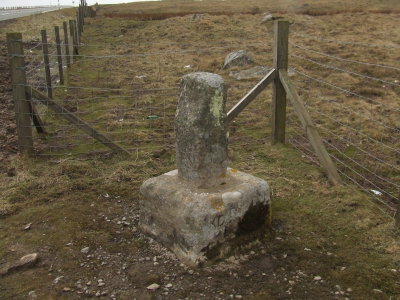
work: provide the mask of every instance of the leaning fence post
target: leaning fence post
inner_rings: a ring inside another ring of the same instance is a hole
[[[15,110],[19,149],[20,153],[26,153],[31,154],[33,151],[33,145],[31,121],[29,101],[26,97],[25,89],[26,83],[25,63],[24,58],[23,46],[21,33],[7,33],[7,40],[8,52],[10,59],[10,65],[12,84],[14,104],[14,110]]]
[[[286,93],[278,74],[274,79],[273,89],[272,112],[272,144],[281,143],[285,143],[286,112]],[[288,43],[289,21],[279,20],[274,22],[274,67],[277,73],[279,73],[279,69],[287,70],[288,66]]]
[[[47,90],[47,93],[49,98],[53,98],[52,91],[51,75],[50,70],[49,53],[48,48],[47,35],[46,30],[41,30],[42,46],[44,60],[45,74]]]
[[[63,65],[62,59],[61,44],[59,29],[58,25],[54,27],[55,32],[56,46],[57,53],[57,57],[59,76],[60,84],[62,85],[64,84]]]
[[[69,46],[68,33],[67,22],[65,21],[64,20],[63,25],[64,38],[65,50],[65,54],[67,67],[70,67],[71,62],[70,61]]]

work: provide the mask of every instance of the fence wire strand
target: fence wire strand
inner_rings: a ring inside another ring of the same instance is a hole
[[[296,48],[322,56],[337,60],[353,63],[369,66],[390,69],[398,71],[400,71],[400,68],[392,66],[385,65],[372,63],[364,62],[351,59],[344,58],[332,55],[318,51],[312,49],[293,43],[289,42],[289,44]]]
[[[310,62],[311,62],[318,65],[328,69],[331,69],[349,74],[355,75],[361,77],[372,80],[377,81],[388,84],[393,86],[400,87],[400,84],[399,84],[385,80],[370,76],[356,72],[329,65],[318,62],[312,59],[301,56],[295,54],[291,54],[290,56],[296,58]]]
[[[354,42],[350,41],[346,41],[335,39],[314,35],[310,35],[303,33],[299,33],[297,32],[292,35],[297,36],[303,38],[303,37],[315,40],[338,44],[349,45],[364,47],[380,48],[395,49],[400,49],[400,45],[377,44],[365,43]]]

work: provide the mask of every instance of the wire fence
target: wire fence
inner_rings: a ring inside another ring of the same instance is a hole
[[[73,55],[73,46],[69,44],[69,56],[73,62],[73,68],[84,72],[69,72],[64,86],[59,83],[57,44],[52,42],[45,43],[49,49],[49,62],[54,99],[62,108],[62,112],[53,112],[48,104],[34,100],[47,131],[46,135],[36,134],[34,139],[36,156],[55,157],[82,155],[109,155],[110,151],[104,144],[77,129],[77,125],[65,120],[63,116],[73,112],[83,122],[132,153],[138,155],[159,155],[174,148],[174,119],[177,100],[179,96],[179,80],[184,74],[203,69],[198,66],[199,57],[204,60],[217,56],[222,57],[238,48],[252,52],[264,52],[271,46],[266,43],[257,43],[249,39],[223,46],[217,45],[205,48],[199,48],[176,44],[165,44],[165,50],[111,54],[100,44],[79,43],[79,55]],[[344,181],[357,186],[375,199],[379,209],[393,219],[396,212],[395,206],[399,204],[400,186],[400,121],[398,117],[400,89],[400,66],[383,63],[369,62],[361,59],[331,54],[328,45],[381,47],[382,51],[397,49],[397,45],[369,45],[295,33],[297,43],[290,43],[290,65],[291,77],[307,107],[328,151]],[[265,125],[270,122],[270,97],[265,90],[258,100],[259,104],[248,107],[230,125],[230,143],[234,146],[257,146],[268,142],[270,133]],[[42,43],[25,44],[27,87],[46,93],[48,87],[45,79]],[[305,158],[319,165],[318,160],[294,112],[288,108],[287,119],[287,141],[302,153]],[[231,79],[227,106],[231,107],[257,83],[257,79],[240,81]],[[61,46],[63,58],[67,57],[66,46],[62,41]],[[132,74],[124,74],[127,65],[132,70]],[[67,69],[64,59],[62,68]]]
[[[295,43],[289,43],[291,47],[290,52],[291,65],[296,75],[293,80],[322,137],[330,156],[337,166],[342,177],[347,183],[354,184],[371,196],[378,208],[392,219],[396,213],[396,208],[400,203],[400,121],[398,117],[400,109],[399,101],[400,91],[400,66],[381,63],[372,63],[349,57],[331,54],[330,45],[337,50],[338,45],[345,46],[378,47],[385,51],[389,49],[397,49],[398,45],[385,45],[363,44],[297,33],[293,35],[303,41]],[[294,115],[289,113],[288,117],[289,131],[289,142],[314,163],[318,162],[309,142]],[[314,49],[325,49],[324,52]],[[324,43],[319,46],[318,42]]]
[[[47,42],[48,54],[54,100],[62,106],[63,112],[53,112],[49,106],[33,99],[38,109],[39,115],[45,124],[46,135],[35,134],[35,155],[41,157],[88,155],[100,153],[108,155],[110,151],[104,144],[79,131],[76,125],[63,120],[63,116],[71,112],[83,122],[132,153],[141,153],[150,154],[155,151],[174,149],[174,120],[177,100],[179,96],[179,80],[184,74],[195,71],[194,66],[199,57],[212,57],[218,52],[224,56],[238,47],[234,44],[205,48],[197,48],[189,49],[183,44],[184,49],[142,53],[132,53],[121,55],[85,55],[85,47],[92,51],[105,52],[99,45],[84,44],[79,55],[70,54],[74,67],[92,70],[89,78],[74,78],[75,74],[69,73],[69,80],[63,85],[59,85],[58,63],[55,43]],[[25,52],[27,83],[26,88],[38,90],[45,94],[47,90],[42,49],[43,43],[35,45],[27,45]],[[141,73],[134,76],[130,83],[122,85],[115,82],[120,75],[120,65],[130,62],[133,57],[140,66]],[[236,84],[230,98],[232,105],[254,85],[254,81],[244,81]],[[251,117],[253,124],[260,122],[260,127],[265,128],[266,116],[260,115],[258,109],[249,109],[243,114]],[[250,143],[250,136],[236,134],[230,141],[243,144]],[[236,120],[231,127],[240,132],[240,124],[245,118]],[[249,49],[266,47],[264,43],[248,44]],[[177,60],[184,67],[172,76]],[[61,56],[66,57],[65,49]],[[62,44],[60,48],[64,49],[66,45]],[[260,144],[266,141],[258,140]],[[184,54],[185,60],[181,61]],[[168,79],[163,78],[168,74]],[[73,51],[71,46],[69,53]]]

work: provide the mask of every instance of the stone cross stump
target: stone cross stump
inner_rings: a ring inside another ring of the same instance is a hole
[[[175,253],[179,259],[191,266],[197,265],[214,256],[220,256],[233,245],[238,235],[249,233],[261,227],[269,220],[270,190],[268,184],[264,180],[228,167],[227,147],[228,143],[228,127],[225,110],[226,92],[224,81],[219,75],[202,72],[185,75],[181,84],[181,93],[175,117],[177,169],[157,177],[146,180],[140,188],[143,198],[140,202],[140,226],[143,232],[150,236]]]
[[[175,123],[176,141],[176,156],[178,171],[178,175],[180,179],[199,187],[210,187],[214,185],[218,182],[225,176],[228,162],[227,151],[227,128],[226,115],[224,109],[226,97],[226,91],[223,79],[219,76],[214,74],[198,72],[185,76],[182,81],[182,90],[176,113]]]

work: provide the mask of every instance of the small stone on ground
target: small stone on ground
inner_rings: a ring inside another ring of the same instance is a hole
[[[160,285],[155,283],[152,284],[147,287],[148,290],[150,290],[154,291],[160,288]]]
[[[227,69],[234,66],[242,66],[247,65],[255,63],[254,62],[251,56],[244,50],[238,50],[240,51],[235,51],[228,54],[225,59],[224,66],[223,64],[223,69]]]

